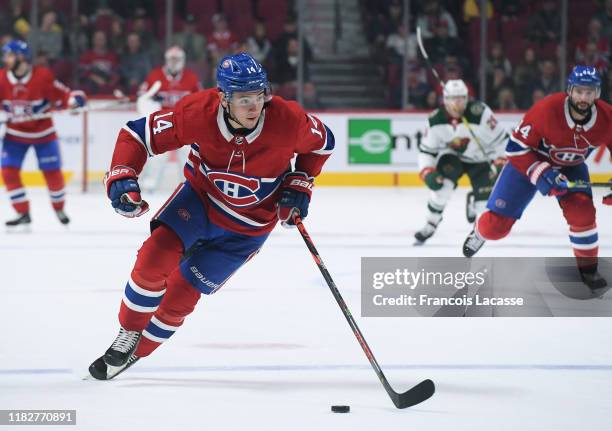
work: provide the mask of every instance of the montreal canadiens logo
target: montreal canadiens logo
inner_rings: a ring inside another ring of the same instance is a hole
[[[235,174],[219,172],[209,172],[207,175],[209,179],[224,195],[228,203],[237,206],[247,206],[259,202],[256,192],[260,189],[260,181],[255,178],[247,178]]]
[[[588,149],[564,148],[558,149],[551,149],[549,153],[552,160],[560,165],[568,166],[577,165],[583,163],[585,159]]]

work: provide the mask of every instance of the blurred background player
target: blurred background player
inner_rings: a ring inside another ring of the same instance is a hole
[[[474,222],[476,215],[485,210],[485,206],[498,172],[505,162],[503,155],[507,134],[498,123],[489,107],[480,101],[468,101],[468,88],[462,80],[448,80],[444,86],[443,93],[444,106],[437,109],[430,115],[426,138],[419,147],[418,161],[421,178],[431,191],[427,205],[428,213],[425,226],[415,234],[415,245],[421,245],[434,234],[443,216],[444,209],[463,174],[467,174],[471,182],[472,190],[468,195],[466,214],[469,222]]]
[[[137,179],[147,158],[188,145],[191,150],[184,172],[187,180],[179,186],[154,217],[151,224],[152,233],[140,249],[122,300],[119,314],[120,332],[106,353],[91,364],[90,373],[95,379],[111,379],[141,358],[149,355],[178,330],[187,315],[192,312],[202,293],[212,294],[222,287],[235,272],[258,252],[279,220],[284,225],[293,225],[293,215],[307,216],[314,181],[334,148],[334,135],[319,119],[307,113],[296,103],[272,96],[266,72],[249,54],[242,53],[222,58],[217,69],[217,89],[210,89],[187,96],[170,110],[162,110],[128,123],[119,133],[110,170],[105,179],[108,195],[116,212],[127,217],[140,216],[149,209],[142,199]],[[295,155],[294,170],[291,162]]]
[[[137,100],[137,108],[139,115],[145,116],[160,109],[166,109],[174,107],[176,103],[186,95],[196,92],[203,89],[195,72],[185,66],[186,62],[186,55],[183,49],[177,46],[173,46],[167,49],[164,56],[165,62],[164,66],[153,69],[139,88],[139,96]],[[177,162],[177,173],[181,174],[182,165],[188,154],[187,150],[170,152],[164,157],[158,157],[149,162],[141,175],[144,190],[153,191],[158,189],[165,173],[168,162]],[[158,91],[152,95],[146,93],[158,80],[161,84]]]
[[[595,209],[590,186],[571,187],[568,181],[582,183],[590,181],[586,159],[595,148],[605,145],[612,151],[612,106],[599,99],[601,83],[600,76],[594,66],[575,66],[568,78],[567,92],[553,94],[537,102],[525,115],[513,132],[507,144],[506,151],[509,162],[503,170],[487,204],[488,210],[482,214],[464,243],[463,252],[466,257],[472,257],[483,245],[486,240],[498,240],[508,235],[514,223],[519,219],[538,190],[543,196],[555,196],[569,226],[569,237],[582,279],[591,289],[604,288],[608,282],[597,272],[598,240]],[[607,205],[612,205],[612,194],[608,194],[602,202]]]
[[[30,146],[34,147],[38,161],[38,165],[44,176],[50,195],[52,206],[61,224],[68,224],[69,220],[64,211],[65,196],[64,179],[61,170],[61,160],[57,135],[54,128],[52,119],[48,118],[24,122],[12,122],[11,118],[45,113],[55,108],[76,108],[85,106],[85,94],[81,91],[72,91],[56,79],[50,70],[41,66],[30,65],[31,55],[28,45],[20,40],[12,40],[4,45],[2,49],[4,69],[0,70],[0,95],[2,102],[2,108],[8,117],[5,136],[3,140],[1,161],[3,181],[6,187],[13,207],[17,213],[17,218],[6,222],[7,227],[26,226],[31,223],[29,203],[20,173],[24,158]]]

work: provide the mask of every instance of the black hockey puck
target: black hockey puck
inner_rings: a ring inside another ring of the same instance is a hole
[[[335,405],[331,406],[331,411],[335,413],[346,413],[350,412],[350,406],[346,405]]]

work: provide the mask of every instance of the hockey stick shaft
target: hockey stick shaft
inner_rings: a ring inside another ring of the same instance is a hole
[[[568,181],[568,184],[569,188],[586,188],[590,187],[607,188],[612,188],[612,181],[608,182],[598,182],[578,181],[574,182],[572,181]]]
[[[411,390],[403,394],[399,394],[393,390],[384,374],[351,313],[320,256],[301,219],[298,214],[294,214],[293,220],[314,260],[325,280],[341,310],[376,374],[383,386],[394,403],[399,408],[404,408],[422,401],[432,396],[435,389],[433,383],[429,379],[422,382],[413,389],[417,389],[418,395],[413,394],[407,395]],[[402,395],[406,395],[405,399],[401,399]]]
[[[50,118],[55,114],[66,113],[71,113],[76,114],[84,112],[100,111],[115,107],[130,102],[129,97],[125,97],[106,103],[94,106],[87,106],[82,108],[54,110],[40,114],[22,115],[8,118],[1,122],[8,123],[19,123],[40,120]]]

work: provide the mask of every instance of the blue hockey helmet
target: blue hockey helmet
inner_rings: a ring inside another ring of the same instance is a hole
[[[24,41],[17,39],[13,39],[5,44],[2,48],[2,54],[11,53],[16,54],[14,55],[22,54],[27,61],[31,58],[31,53],[28,44]]]
[[[271,97],[270,86],[266,72],[262,66],[250,55],[246,53],[240,53],[223,57],[218,64],[216,76],[217,80],[217,87],[224,93],[225,97],[229,100],[234,92],[252,92],[260,90],[264,91],[267,101]]]
[[[581,86],[592,87],[596,88],[598,97],[599,96],[601,85],[601,79],[596,67],[592,66],[576,65],[572,70],[567,80],[567,90],[569,93],[574,86]]]

